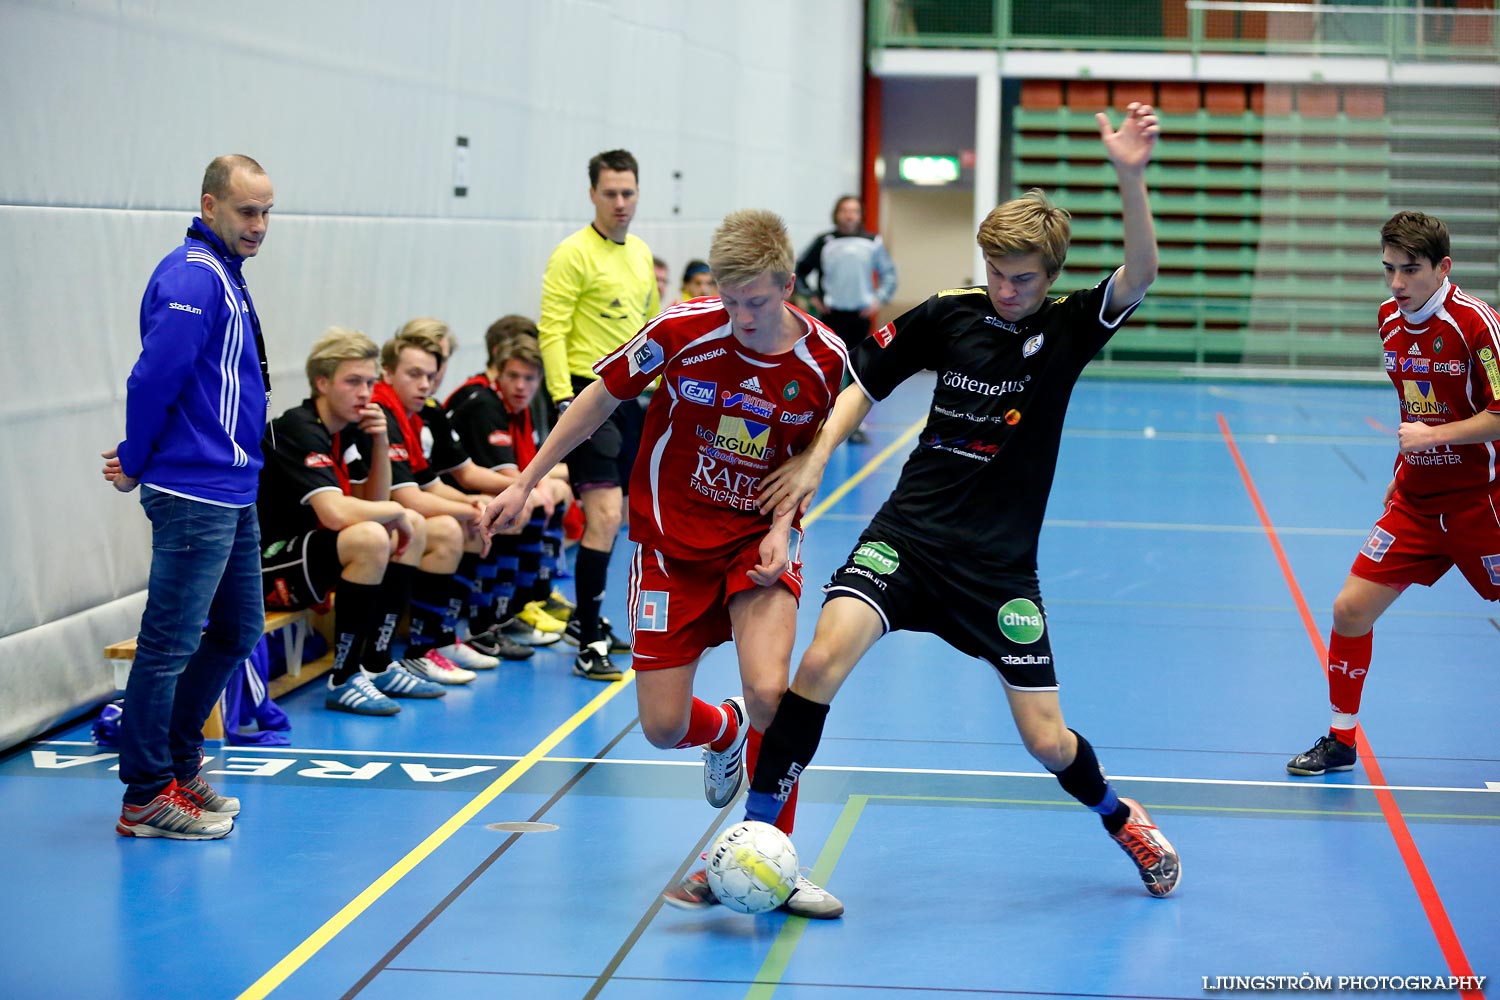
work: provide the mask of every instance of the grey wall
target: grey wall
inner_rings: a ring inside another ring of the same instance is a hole
[[[767,0],[754,4],[676,0],[469,0],[227,4],[164,0],[0,1],[0,306],[6,350],[0,376],[0,569],[0,746],[11,745],[112,694],[114,682],[99,650],[136,632],[149,560],[149,534],[135,498],[116,495],[100,478],[98,453],[122,435],[124,380],[138,349],[137,313],[143,282],[195,213],[202,169],[217,153],[242,152],[258,158],[275,184],[276,206],[266,245],[245,270],[265,325],[279,412],[306,395],[300,368],[308,346],[330,323],[359,327],[381,341],[408,317],[433,314],[450,322],[461,341],[451,380],[481,367],[483,329],[503,312],[537,312],[541,271],[554,242],[590,219],[585,161],[602,148],[629,147],[641,161],[641,209],[633,229],[677,270],[691,256],[704,256],[714,224],[730,209],[765,206],[783,214],[799,247],[824,227],[831,198],[858,185],[862,8],[858,0]],[[453,197],[453,149],[459,134],[470,140],[469,196]]]

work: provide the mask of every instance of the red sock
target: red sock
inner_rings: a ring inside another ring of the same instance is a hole
[[[692,701],[688,729],[683,739],[675,748],[682,749],[708,744],[719,743],[715,749],[722,750],[733,740],[737,731],[732,716],[719,705],[711,705],[695,697]]]
[[[1330,698],[1333,720],[1330,731],[1339,741],[1351,746],[1355,744],[1355,731],[1364,683],[1367,678],[1372,656],[1373,631],[1358,637],[1347,637],[1334,632],[1330,633],[1328,652],[1328,673]]]
[[[795,784],[774,825],[784,833],[791,836],[794,826],[799,783]],[[747,775],[753,777],[762,741],[762,732],[752,727],[747,734],[744,763]]]

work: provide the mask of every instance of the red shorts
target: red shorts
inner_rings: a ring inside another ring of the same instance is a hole
[[[665,669],[694,662],[705,650],[733,639],[728,603],[734,595],[758,587],[746,573],[759,563],[759,538],[750,541],[738,552],[724,558],[701,561],[677,560],[638,543],[630,567],[628,606],[632,624],[632,668],[637,671]],[[802,586],[799,530],[791,534],[791,565],[779,580],[800,601]]]
[[[1443,515],[1426,515],[1416,512],[1397,494],[1377,521],[1351,567],[1352,575],[1400,590],[1413,583],[1431,586],[1451,567],[1456,565],[1477,593],[1488,600],[1500,601],[1500,506],[1495,497],[1480,494],[1474,505]]]

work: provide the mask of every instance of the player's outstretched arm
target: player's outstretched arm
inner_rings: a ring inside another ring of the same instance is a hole
[[[1145,180],[1145,170],[1152,157],[1160,132],[1160,124],[1152,106],[1131,102],[1119,129],[1115,131],[1108,116],[1102,112],[1096,115],[1102,141],[1116,174],[1120,193],[1125,261],[1111,289],[1111,299],[1105,308],[1112,317],[1140,300],[1157,275],[1158,259],[1156,240]]]
[[[621,402],[608,391],[602,380],[596,380],[581,392],[565,410],[535,456],[517,479],[489,504],[480,520],[480,532],[485,538],[514,526],[517,519],[530,513],[527,503],[532,492],[553,467],[578,445],[597,430]]]
[[[796,511],[804,514],[821,481],[825,467],[834,449],[857,428],[872,408],[873,403],[856,384],[851,384],[840,393],[829,416],[808,450],[789,458],[763,478],[757,501],[760,511],[774,510],[778,516]]]

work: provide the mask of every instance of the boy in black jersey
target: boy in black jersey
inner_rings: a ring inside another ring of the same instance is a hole
[[[1100,135],[1117,176],[1122,205],[1124,264],[1099,286],[1052,300],[1046,295],[1062,266],[1071,233],[1067,215],[1035,190],[992,211],[977,233],[987,268],[987,286],[942,291],[869,337],[850,355],[855,383],[842,393],[820,437],[809,451],[774,469],[763,481],[762,509],[783,511],[810,502],[832,449],[852,432],[872,406],[918,370],[935,370],[937,382],[926,428],[894,491],[865,531],[846,564],[832,575],[815,635],[764,739],[747,806],[747,818],[770,822],[816,750],[830,702],[859,659],[888,630],[932,631],[960,651],[989,661],[1000,674],[1015,722],[1028,751],[1055,775],[1066,791],[1101,816],[1107,830],[1131,857],[1152,896],[1170,894],[1181,874],[1177,854],[1138,802],[1116,796],[1088,742],[1064,724],[1036,570],[1037,541],[1054,472],[1067,403],[1078,375],[1140,301],[1157,272],[1157,253],[1144,176],[1160,128],[1152,107],[1132,103],[1118,132],[1099,114]],[[966,559],[943,558],[959,550]]]
[[[535,324],[525,317],[510,315],[495,322],[485,336],[490,361],[485,371],[466,381],[448,400],[450,423],[477,464],[513,481],[534,455],[546,433],[548,415],[540,404],[541,357],[534,334]],[[573,496],[566,467],[559,467],[541,481],[532,496],[533,508],[517,535],[496,535],[492,540],[492,553],[498,556],[495,613],[500,620],[513,615],[505,634],[534,645],[563,638],[576,645],[580,636],[572,605],[552,588],[551,571],[562,550],[562,519]],[[607,619],[601,619],[599,626],[611,652],[628,651],[629,646],[615,636]],[[591,678],[605,680],[603,674],[588,674]]]
[[[397,334],[398,338],[409,335],[429,336],[439,349],[437,368],[431,375],[430,391],[419,414],[424,457],[432,468],[439,470],[441,482],[459,494],[476,495],[486,503],[516,480],[512,473],[475,464],[440,400],[439,392],[456,340],[447,324],[435,318],[422,317],[408,321]],[[531,659],[534,649],[504,634],[501,618],[495,616],[491,583],[496,577],[497,547],[484,554],[481,539],[476,535],[467,539],[455,578],[467,588],[467,635],[462,644],[486,656],[507,660]],[[550,515],[552,506],[543,497],[539,501]]]
[[[392,698],[435,698],[446,694],[442,686],[419,677],[389,657],[390,634],[407,605],[410,578],[427,543],[425,519],[389,498],[391,479],[386,413],[372,400],[378,348],[362,333],[333,327],[313,348],[305,366],[313,396],[274,420],[263,441],[266,463],[261,472],[257,507],[260,521],[263,585],[266,608],[301,608],[324,602],[332,589],[339,590],[334,612],[334,663],[325,697],[327,708],[364,715],[389,716],[401,710]]]

